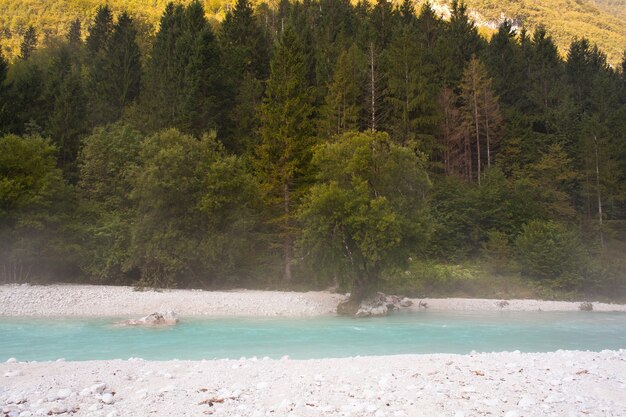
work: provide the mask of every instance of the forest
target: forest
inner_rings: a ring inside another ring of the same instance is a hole
[[[135,286],[139,288],[325,288],[332,285],[360,299],[375,289],[410,295],[535,296],[546,298],[597,297],[616,300],[626,296],[626,56],[620,65],[609,65],[606,54],[583,36],[574,40],[563,58],[546,29],[518,30],[506,19],[489,40],[481,36],[463,1],[453,1],[450,20],[441,20],[427,3],[418,9],[408,0],[397,6],[383,0],[372,5],[341,0],[283,1],[276,7],[239,0],[219,24],[208,21],[202,3],[167,4],[156,29],[124,12],[116,13],[102,4],[85,28],[79,19],[70,23],[63,36],[39,44],[38,28],[31,25],[22,37],[18,59],[0,58],[0,282],[77,282]]]

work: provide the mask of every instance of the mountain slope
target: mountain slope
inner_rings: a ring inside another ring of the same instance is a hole
[[[538,25],[543,24],[554,39],[561,52],[565,54],[571,42],[575,38],[586,37],[596,44],[607,54],[609,62],[616,64],[621,61],[626,45],[626,0],[466,0],[469,10],[477,12],[476,20],[479,25],[495,28],[505,17],[512,20],[519,26],[532,30]],[[448,8],[452,0],[435,0],[431,2],[442,11]]]
[[[616,64],[621,61],[626,44],[626,0],[465,0],[469,8],[475,12],[479,24],[492,27],[498,24],[504,16],[511,19],[532,30],[538,24],[544,24],[564,54],[573,38],[583,36],[598,44],[607,54],[610,62]],[[18,53],[21,36],[31,23],[39,30],[41,41],[49,36],[61,35],[65,33],[70,21],[78,17],[86,26],[98,5],[103,4],[105,0],[57,0],[52,2],[44,0],[0,0],[0,43],[8,56],[15,57]],[[107,3],[117,12],[125,10],[153,25],[157,25],[160,16],[168,0],[108,0]],[[235,0],[202,0],[209,15],[219,20],[223,17],[225,10],[233,4]],[[452,0],[431,0],[444,10]],[[262,0],[252,1],[258,4]],[[417,0],[419,4],[426,0]],[[181,1],[186,4],[189,0]]]

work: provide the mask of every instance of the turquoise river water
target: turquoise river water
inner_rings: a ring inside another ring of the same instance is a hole
[[[138,357],[151,360],[237,358],[253,356],[279,358],[285,355],[299,359],[378,355],[440,353],[457,353],[505,351],[542,352],[562,349],[595,351],[626,348],[626,313],[573,312],[567,313],[532,312],[496,312],[482,313],[421,312],[408,314],[397,314],[382,318],[359,319],[332,317],[288,319],[284,318],[235,318],[183,319],[179,325],[167,328],[129,328],[114,326],[116,319],[64,319],[0,318],[0,362],[14,356],[19,360],[54,360],[62,357],[68,360],[124,359]]]

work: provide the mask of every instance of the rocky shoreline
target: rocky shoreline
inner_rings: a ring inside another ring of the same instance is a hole
[[[140,359],[74,362],[19,362],[13,359],[0,364],[0,417],[23,417],[60,415],[106,417],[137,416],[198,416],[202,415],[256,417],[354,416],[379,417],[462,417],[485,416],[519,417],[576,416],[621,417],[626,415],[626,350],[597,352],[505,353],[411,355],[311,360],[243,358],[239,360],[180,361],[154,362]],[[0,316],[49,317],[146,317],[126,321],[126,325],[173,324],[178,316],[167,312],[175,311],[181,316],[315,316],[336,314],[336,308],[347,296],[328,292],[301,293],[250,291],[211,292],[178,290],[137,292],[128,287],[60,285],[39,286],[3,285],[0,289]],[[486,311],[573,311],[581,309],[581,303],[532,300],[406,299],[378,294],[360,306],[360,315],[386,314],[394,309]],[[626,311],[626,306],[591,302],[592,311]]]
[[[239,290],[227,291],[171,290],[138,292],[129,287],[54,284],[56,285],[0,285],[0,316],[15,317],[23,316],[42,317],[141,317],[155,312],[174,311],[180,316],[264,316],[309,317],[336,314],[338,305],[347,299],[346,295],[323,291],[314,291],[301,293],[293,292]],[[360,315],[385,314],[393,307],[415,311],[423,309],[457,311],[579,311],[585,301],[573,302],[533,300],[463,299],[456,298],[436,299],[430,298],[408,299],[383,295],[366,302],[362,306]],[[601,303],[590,301],[592,311],[626,311],[626,305]]]
[[[20,363],[12,361],[0,364],[0,410],[3,416],[16,417],[59,415],[115,417],[128,416],[199,416],[204,415],[254,417],[269,416],[297,416],[438,417],[442,416],[459,417],[486,416],[517,417],[579,416],[620,417],[626,414],[626,350],[598,352],[509,353],[413,355],[313,360],[275,360],[251,358],[232,360],[149,362],[137,359],[108,361]]]

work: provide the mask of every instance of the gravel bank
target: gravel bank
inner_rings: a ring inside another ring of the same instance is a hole
[[[563,351],[537,354],[501,353],[466,355],[421,355],[314,360],[309,361],[248,359],[189,362],[185,361],[145,362],[140,360],[79,362],[9,363],[0,364],[0,410],[9,417],[64,414],[68,411],[77,416],[242,416],[384,416],[464,417],[489,415],[505,417],[592,416],[626,416],[626,350],[595,353]]]
[[[129,287],[77,285],[1,285],[0,290],[0,316],[84,316],[88,317],[101,316],[142,316],[158,311],[172,310],[181,316],[272,316],[301,317],[334,314],[337,304],[342,300],[343,296],[326,292],[309,292],[305,293],[243,290],[229,291],[171,290],[138,292]]]
[[[136,292],[130,287],[76,285],[0,285],[0,316],[47,316],[51,317],[72,316],[142,316],[158,311],[173,310],[181,316],[271,316],[302,317],[335,314],[337,304],[345,299],[344,295],[327,292],[310,292],[302,293],[290,292],[241,290],[229,291],[172,290]],[[503,310],[516,311],[574,311],[579,309],[580,302],[568,302],[529,300],[510,300],[472,299],[428,299],[413,299],[412,309],[417,310],[426,306],[430,310],[475,311]],[[626,305],[593,302],[593,311],[626,311]]]

